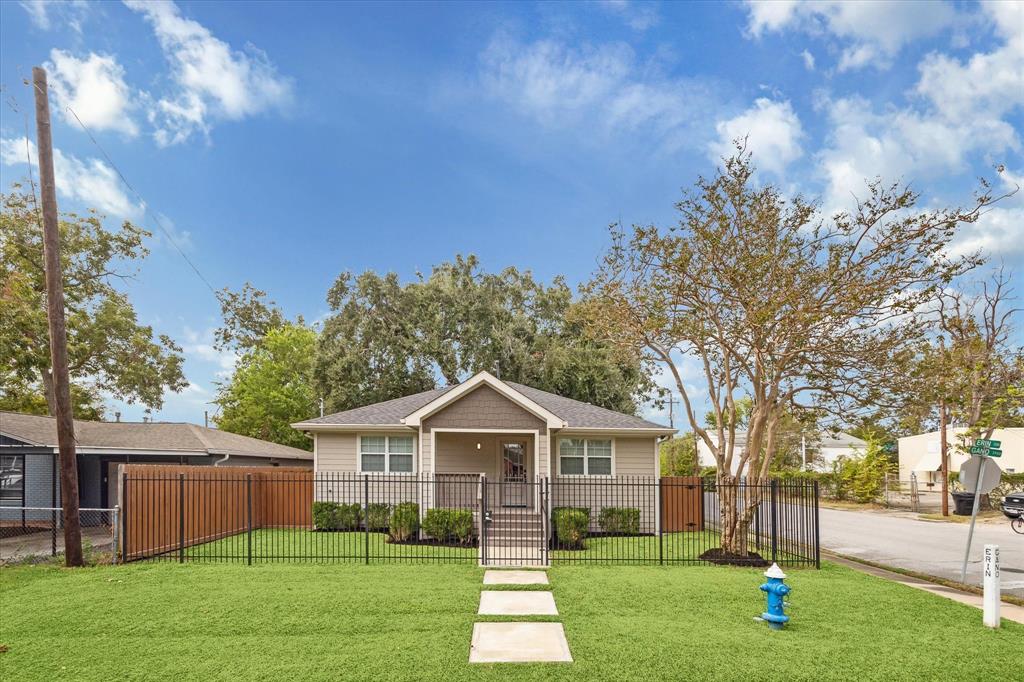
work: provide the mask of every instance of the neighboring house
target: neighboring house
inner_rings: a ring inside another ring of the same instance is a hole
[[[806,443],[808,455],[808,469],[822,471],[831,470],[833,464],[841,457],[857,457],[863,455],[867,447],[867,442],[844,432],[823,432],[815,439],[808,437]],[[717,466],[710,449],[702,439],[697,438],[698,459],[701,466]],[[741,451],[746,447],[747,431],[738,430],[735,435],[735,452],[733,460],[733,473],[735,473]],[[709,432],[712,442],[717,443],[717,434]],[[812,458],[811,452],[816,450]]]
[[[143,422],[102,422],[75,420],[75,428],[80,506],[84,508],[108,508],[117,503],[116,466],[121,463],[169,463],[199,465],[312,466],[313,453],[189,423]],[[60,494],[56,421],[52,417],[0,411],[0,507],[61,507]]]
[[[316,499],[339,499],[328,487],[331,474],[389,474],[434,482],[419,499],[424,507],[445,506],[444,500],[432,500],[433,490],[444,490],[443,481],[484,479],[501,485],[502,499],[489,499],[489,507],[535,507],[537,482],[547,478],[554,485],[560,480],[613,481],[642,476],[652,481],[659,475],[658,439],[674,434],[675,430],[652,422],[512,382],[503,381],[484,371],[462,383],[292,424],[313,436],[317,482]],[[587,486],[588,495],[601,499],[557,499],[559,486],[553,485],[551,505],[586,505],[595,509],[625,502],[609,499],[617,487],[607,486],[608,500],[604,500],[600,486]]]
[[[936,431],[898,439],[900,480],[905,481],[909,480],[914,473],[921,484],[941,484],[941,454],[940,431]],[[1001,441],[1002,456],[995,460],[1003,471],[1009,473],[1024,472],[1024,428],[995,429],[991,439]],[[947,430],[947,436],[949,459],[949,471],[957,472],[962,464],[970,456],[959,447],[968,429],[965,427],[952,427]]]

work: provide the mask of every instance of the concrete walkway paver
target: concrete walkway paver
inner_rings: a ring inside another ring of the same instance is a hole
[[[486,585],[520,585],[549,584],[546,573],[542,571],[514,570],[487,570],[484,575],[483,583]]]
[[[478,614],[485,615],[559,615],[551,591],[501,591],[483,590],[481,594]]]
[[[565,635],[563,625],[559,623],[538,623],[506,622],[504,623],[476,623],[474,627],[469,659],[470,663],[563,662],[573,662]]]

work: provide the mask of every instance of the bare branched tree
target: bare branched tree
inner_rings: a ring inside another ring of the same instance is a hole
[[[994,199],[984,183],[971,207],[925,211],[914,207],[919,196],[909,188],[876,180],[868,184],[869,195],[852,212],[823,217],[817,204],[798,197],[788,199],[774,186],[756,186],[750,155],[740,146],[711,179],[701,178],[677,205],[681,221],[673,227],[635,226],[629,234],[619,225],[612,225],[613,243],[593,279],[584,288],[586,303],[580,309],[594,333],[642,352],[665,366],[673,377],[691,428],[715,456],[721,501],[722,548],[727,552],[745,557],[747,532],[759,499],[736,500],[734,484],[740,477],[756,483],[766,479],[777,450],[780,422],[786,413],[812,408],[820,413],[846,416],[863,405],[881,404],[893,398],[893,382],[918,348],[929,322],[916,312],[945,285],[982,262],[977,255],[947,257],[947,247],[959,225],[973,222]],[[697,417],[694,392],[683,379],[682,363],[695,360],[703,370],[705,391],[714,414],[713,428]],[[738,399],[746,394],[752,398],[745,445],[737,446]]]

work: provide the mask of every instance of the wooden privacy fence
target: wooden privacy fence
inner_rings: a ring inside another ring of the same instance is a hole
[[[185,548],[255,529],[312,526],[313,472],[308,469],[293,467],[206,467],[200,466],[128,464],[122,466],[119,492],[122,524],[122,560],[127,561],[175,552],[183,552]]]

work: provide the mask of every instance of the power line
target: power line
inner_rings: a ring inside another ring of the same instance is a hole
[[[162,223],[157,213],[148,210],[148,204],[141,195],[128,180],[124,174],[103,147],[98,142],[88,127],[83,123],[78,115],[70,105],[66,105],[65,109],[70,112],[93,144],[100,152],[109,165],[114,169],[124,186],[128,188],[141,204],[167,240],[174,248],[219,302],[218,292],[178,244],[169,231]]]

